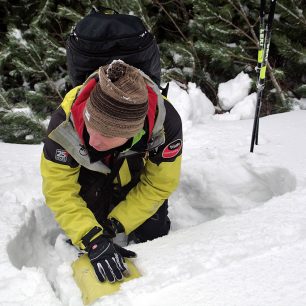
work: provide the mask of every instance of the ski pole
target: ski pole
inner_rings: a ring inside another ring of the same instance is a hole
[[[262,90],[260,99],[259,112],[258,117],[257,115],[257,120],[256,135],[255,144],[258,145],[258,137],[259,123],[259,119],[262,102],[262,97],[265,84],[266,64],[267,66],[268,60],[268,56],[271,38],[272,26],[273,21],[274,17],[276,4],[276,0],[274,1],[272,0],[270,6],[270,7],[267,26],[265,31],[266,33],[264,36],[264,53],[263,57],[264,63],[263,62],[264,72],[264,76],[261,76],[261,70],[259,76],[259,82],[263,77],[262,86]]]
[[[265,28],[264,41],[264,46],[262,56],[262,60],[261,62],[259,76],[257,84],[257,101],[256,105],[255,116],[253,124],[252,136],[251,143],[250,152],[253,152],[255,140],[257,145],[258,143],[259,119],[260,112],[262,101],[262,97],[265,84],[266,72],[270,43],[271,39],[271,35],[272,25],[274,17],[276,2],[276,0],[271,0],[270,8],[269,13],[268,20],[267,24]],[[261,18],[264,18],[264,13],[261,13]],[[264,8],[264,6],[261,2],[261,8]],[[260,53],[260,48],[259,51]]]
[[[260,5],[260,16],[259,35],[259,45],[258,52],[257,65],[255,69],[257,73],[257,83],[258,85],[260,75],[260,71],[263,60],[264,53],[265,33],[265,20],[264,22],[265,14],[265,8],[266,2],[265,0],[261,0]],[[255,144],[258,145],[258,138],[259,120],[259,116],[254,116],[257,117],[256,126],[256,137]]]
[[[265,24],[264,20],[265,14],[265,0],[261,0],[260,7],[260,17],[259,36],[259,43],[258,54],[257,65],[255,69],[258,74],[258,79],[261,66],[261,64],[263,60],[264,47],[265,35]]]

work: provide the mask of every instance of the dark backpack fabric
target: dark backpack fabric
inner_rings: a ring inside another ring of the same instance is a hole
[[[156,83],[160,86],[160,76],[161,72],[160,61],[160,53],[154,36],[148,32],[140,18],[131,15],[117,14],[105,14],[102,12],[93,11],[77,23],[66,42],[68,74],[74,87],[83,83],[87,77],[101,66],[111,63],[114,59],[120,59],[133,66],[140,69],[150,77]]]

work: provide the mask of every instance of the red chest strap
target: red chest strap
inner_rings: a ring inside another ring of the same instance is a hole
[[[93,79],[89,80],[85,87],[84,87],[79,95],[76,99],[72,107],[71,111],[74,123],[75,128],[82,143],[83,145],[84,143],[83,135],[84,125],[83,113],[86,103],[86,102],[91,92],[96,84],[96,81],[94,77]]]
[[[155,120],[156,111],[157,105],[157,99],[158,99],[157,95],[151,87],[147,85],[148,95],[148,100],[149,104],[147,116],[148,120],[149,132],[148,138],[148,142],[150,141],[152,134],[154,126]]]

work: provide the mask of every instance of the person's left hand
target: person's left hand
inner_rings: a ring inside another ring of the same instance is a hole
[[[133,258],[137,256],[134,252],[125,249],[119,246],[114,244],[110,238],[99,236],[91,242],[88,253],[89,258],[94,268],[96,274],[99,280],[103,282],[107,279],[112,283],[116,281],[120,281],[123,280],[124,276],[128,276],[129,272],[126,263],[125,265],[124,257],[129,258]]]

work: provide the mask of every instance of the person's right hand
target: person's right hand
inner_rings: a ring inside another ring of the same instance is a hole
[[[129,272],[126,264],[125,263],[124,257],[129,258],[133,258],[137,256],[134,252],[125,249],[119,246],[114,244],[110,238],[99,236],[91,242],[88,253],[89,258],[94,268],[96,274],[99,280],[103,282],[107,279],[112,283],[116,281],[120,281],[123,280],[124,276],[128,276]]]

